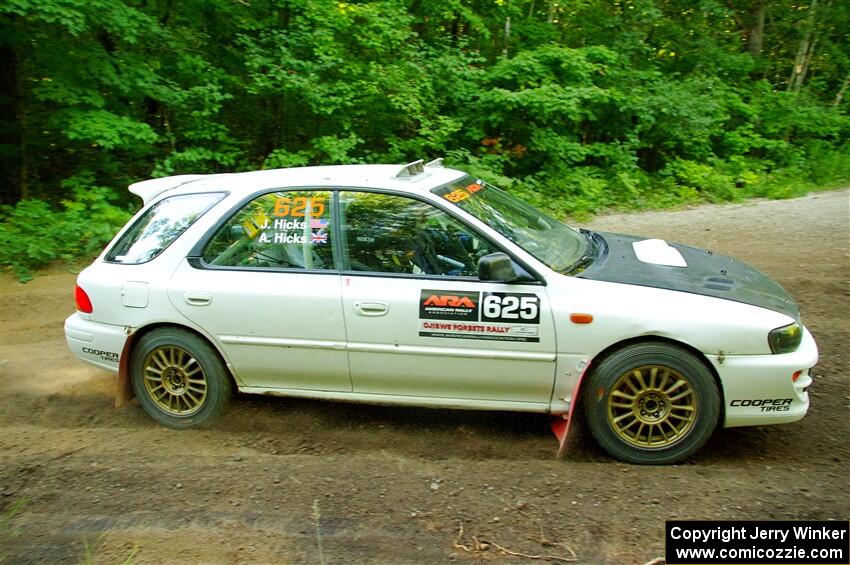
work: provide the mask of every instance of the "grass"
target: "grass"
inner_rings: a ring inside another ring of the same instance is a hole
[[[94,545],[90,544],[87,538],[83,537],[83,554],[80,561],[81,565],[94,565],[106,561],[99,556],[103,549],[104,542],[108,532],[103,532],[98,536]],[[121,565],[128,565],[132,564],[140,549],[138,542],[134,542],[133,546],[129,550],[121,562],[120,560]],[[114,560],[109,560],[110,564]]]
[[[29,503],[29,499],[25,498],[20,498],[6,508],[0,516],[0,563],[6,562],[8,544],[21,534],[21,527],[14,523],[16,518]]]

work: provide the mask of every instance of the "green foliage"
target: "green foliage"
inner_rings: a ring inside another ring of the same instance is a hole
[[[64,121],[63,129],[68,139],[74,141],[80,140],[105,149],[126,148],[138,143],[151,143],[156,141],[158,137],[155,131],[147,124],[138,122],[124,116],[120,116],[105,110],[90,110],[86,111],[68,111],[58,119]]]
[[[91,179],[73,178],[63,183],[73,196],[61,202],[61,207],[57,208],[42,200],[31,199],[19,201],[15,206],[0,206],[0,246],[3,250],[0,266],[8,268],[22,281],[31,280],[33,271],[57,259],[71,261],[80,258],[92,259],[129,219],[132,213],[111,203],[117,198],[109,188],[88,185]]]
[[[735,192],[735,179],[708,164],[679,159],[669,165],[664,172],[673,177],[677,185],[688,187],[705,196],[709,201],[728,201],[735,200],[738,196]]]
[[[7,65],[0,104],[0,167],[9,190],[2,195],[2,239],[20,274],[52,258],[93,254],[124,216],[130,197],[122,187],[152,176],[340,163],[399,162],[439,155],[560,215],[587,215],[603,209],[674,205],[699,201],[729,201],[754,196],[785,197],[850,179],[850,6],[847,2],[783,3],[748,0],[644,0],[560,2],[549,0],[365,0],[360,2],[157,0],[8,0],[0,5],[0,50]],[[763,8],[764,29],[756,26]]]

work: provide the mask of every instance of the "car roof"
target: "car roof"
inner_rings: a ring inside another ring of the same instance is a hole
[[[391,164],[345,165],[303,167],[205,175],[181,175],[147,180],[129,186],[130,191],[140,196],[146,204],[158,196],[167,192],[168,196],[218,190],[225,190],[238,195],[246,196],[265,189],[296,187],[346,187],[390,189],[403,192],[418,193],[425,192],[458,179],[467,174],[461,171],[443,167],[438,159],[425,165],[418,161],[405,165]]]

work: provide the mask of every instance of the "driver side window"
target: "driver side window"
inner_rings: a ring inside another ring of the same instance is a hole
[[[477,276],[477,259],[494,251],[492,246],[456,219],[431,204],[408,197],[377,193],[348,191],[340,193],[340,216],[345,248],[343,255],[347,270],[388,273],[405,273],[417,275]]]

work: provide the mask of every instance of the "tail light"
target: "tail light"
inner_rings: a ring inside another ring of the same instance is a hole
[[[91,302],[88,296],[84,290],[78,285],[77,285],[75,289],[75,295],[76,307],[78,311],[85,313],[93,313],[93,307]]]

